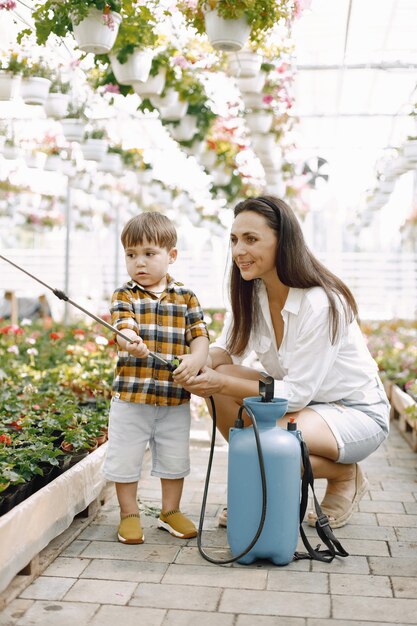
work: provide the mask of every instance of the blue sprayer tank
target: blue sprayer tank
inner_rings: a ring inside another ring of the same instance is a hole
[[[277,426],[275,421],[285,414],[288,406],[287,400],[275,397],[269,402],[264,402],[261,396],[244,398],[243,403],[252,410],[258,426],[265,467],[267,490],[267,508],[264,526],[258,541],[248,553],[237,561],[243,564],[249,564],[258,559],[267,559],[278,565],[284,565],[292,561],[298,538],[301,476],[301,447],[296,435]],[[257,449],[253,428],[232,428],[229,435],[227,536],[232,555],[237,556],[249,546],[257,531],[262,511],[262,487]]]

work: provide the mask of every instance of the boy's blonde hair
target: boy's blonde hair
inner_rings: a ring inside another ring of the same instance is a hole
[[[154,211],[142,213],[130,219],[124,227],[121,236],[121,241],[124,248],[143,244],[145,240],[150,243],[166,249],[171,250],[177,244],[177,235],[176,230],[171,220],[164,215]]]

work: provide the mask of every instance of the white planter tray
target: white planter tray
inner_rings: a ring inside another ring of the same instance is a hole
[[[106,443],[14,508],[0,518],[0,592],[7,588],[12,579],[44,548],[55,538],[70,526],[75,516],[82,511],[99,496],[106,482],[101,471],[107,447]]]

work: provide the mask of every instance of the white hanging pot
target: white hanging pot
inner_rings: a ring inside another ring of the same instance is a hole
[[[108,141],[105,139],[99,139],[89,138],[85,143],[81,144],[81,149],[85,160],[101,161],[106,154],[108,146]]]
[[[44,169],[48,171],[59,171],[62,169],[62,165],[63,163],[61,159],[58,155],[54,154],[50,155],[48,155],[45,164]]]
[[[205,22],[205,29],[209,40],[214,49],[226,51],[240,51],[250,37],[251,28],[246,17],[235,19],[225,19],[219,16],[216,10],[210,10],[205,12],[204,18]]]
[[[254,150],[257,154],[268,154],[272,152],[279,152],[280,154],[280,149],[277,143],[273,134],[264,134],[254,133],[251,138],[252,145]]]
[[[120,154],[117,153],[107,152],[104,156],[100,162],[100,169],[103,171],[115,174],[121,172],[122,168],[122,162]]]
[[[63,133],[67,141],[75,141],[79,142],[82,141],[84,134],[86,125],[84,121],[76,118],[65,118],[60,121],[62,127]]]
[[[197,131],[197,118],[191,115],[187,115],[183,118],[182,118],[178,125],[174,126],[170,126],[169,130],[172,137],[177,141],[189,141],[193,138]]]
[[[21,75],[15,75],[10,72],[4,71],[0,71],[0,100],[4,101],[13,99],[19,94],[21,81]]]
[[[111,12],[107,15],[95,8],[91,8],[87,17],[82,20],[78,25],[73,23],[73,33],[79,47],[82,51],[98,54],[104,54],[109,52],[112,48],[116,39],[121,21],[121,15],[115,12]]]
[[[228,68],[231,75],[243,78],[255,77],[260,71],[263,60],[262,56],[249,50],[242,50],[234,53],[233,52],[228,55]]]
[[[279,183],[282,179],[282,174],[280,169],[274,166],[264,166],[265,178],[267,184],[270,185],[274,185]]]
[[[380,180],[378,185],[379,189],[383,194],[387,194],[388,195],[392,193],[394,189],[395,185],[395,179],[393,180]]]
[[[285,196],[286,190],[286,186],[284,181],[280,178],[279,174],[277,174],[275,179],[275,183],[273,184],[267,184],[265,189],[268,194],[278,197],[282,197]]]
[[[412,139],[414,140],[408,140],[404,143],[403,147],[403,151],[404,157],[412,161],[417,160],[417,139]]]
[[[273,120],[273,114],[269,112],[265,111],[260,111],[258,112],[246,112],[245,117],[246,125],[252,133],[268,133],[271,128]]]
[[[280,168],[282,160],[281,156],[281,152],[279,149],[274,151],[268,152],[256,153],[263,167],[271,167]]]
[[[44,109],[47,116],[54,119],[59,119],[63,117],[67,114],[69,101],[69,95],[61,93],[49,93],[46,101],[44,105]]]
[[[168,88],[163,96],[154,95],[149,98],[153,106],[159,109],[162,107],[166,109],[166,108],[174,106],[179,102],[179,95],[178,91],[173,88]]]
[[[12,160],[19,158],[21,154],[21,150],[16,146],[5,144],[3,148],[3,156],[5,159]]]
[[[25,104],[44,105],[48,97],[51,81],[45,78],[32,76],[32,77],[22,78],[20,89],[20,95],[25,103]]]
[[[197,140],[193,142],[191,146],[184,148],[184,149],[188,155],[198,157],[201,155],[204,149],[205,143],[204,141],[199,141]]]
[[[265,72],[261,72],[256,76],[252,77],[238,78],[236,80],[237,85],[241,93],[254,93],[259,94],[262,90],[265,84],[266,78]]]
[[[123,85],[130,85],[136,81],[140,81],[144,82],[148,79],[154,54],[154,50],[149,49],[143,50],[136,50],[128,56],[127,61],[123,64],[118,61],[116,55],[110,55],[111,66],[114,74],[118,82]]]
[[[269,107],[263,100],[264,94],[262,93],[242,92],[242,98],[246,109],[265,109]]]
[[[139,170],[136,172],[137,178],[139,184],[144,185],[151,183],[153,178],[152,170],[150,169],[142,169],[144,170]]]
[[[206,151],[202,153],[199,157],[199,161],[201,164],[205,169],[210,171],[214,166],[216,162],[217,158],[216,152],[213,150],[206,150]]]
[[[160,107],[160,115],[163,120],[170,121],[174,121],[182,119],[186,115],[188,108],[188,102],[180,100],[175,104],[168,107]]]
[[[164,88],[166,80],[166,68],[161,68],[156,76],[149,76],[146,82],[134,81],[132,84],[133,90],[138,94],[144,99],[154,95],[160,95]]]
[[[44,169],[47,157],[46,153],[40,152],[36,152],[25,155],[25,162],[27,167],[31,168]]]

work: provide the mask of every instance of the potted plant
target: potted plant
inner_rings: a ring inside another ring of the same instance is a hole
[[[67,141],[75,141],[80,142],[84,136],[84,132],[87,121],[87,118],[85,112],[85,103],[78,104],[74,102],[69,102],[67,113],[65,117],[60,120],[64,135]]]
[[[413,135],[414,136],[408,136],[406,141],[403,146],[403,154],[406,159],[413,162],[417,160],[417,136]]]
[[[63,117],[67,114],[69,101],[70,81],[63,81],[60,74],[56,74],[53,78],[50,87],[48,97],[44,105],[44,109],[47,116],[55,119],[59,119]]]
[[[44,105],[48,96],[51,83],[52,72],[47,62],[41,58],[37,60],[26,58],[22,61],[23,63],[22,78],[20,90],[20,94],[23,100],[26,104],[39,105]]]
[[[121,0],[69,0],[62,2],[55,0],[46,0],[46,2],[36,4],[32,16],[35,24],[36,40],[39,45],[44,45],[52,33],[61,38],[72,32],[78,44],[83,51],[98,54],[106,53],[110,51],[115,41],[121,20],[120,10],[122,5]],[[31,29],[25,29],[18,34],[18,43],[25,36],[31,33]]]
[[[117,174],[121,172],[122,167],[121,150],[122,152],[121,146],[115,146],[109,145],[106,153],[100,162],[100,169],[113,174]]]
[[[108,143],[107,133],[105,129],[101,128],[96,128],[84,134],[84,141],[81,145],[81,149],[83,154],[84,159],[88,160],[101,161],[104,157],[107,151]]]
[[[194,27],[200,35],[206,33],[213,47],[220,50],[231,51],[239,51],[248,40],[255,41],[261,41],[265,35],[269,31],[282,19],[287,19],[291,17],[291,6],[284,0],[238,0],[234,2],[227,0],[203,0],[191,1],[184,0],[179,3],[179,7],[185,16],[187,24]]]
[[[245,112],[244,116],[246,124],[251,133],[268,133],[271,129],[273,121],[273,115],[272,110],[255,108]]]
[[[9,100],[14,98],[19,94],[23,64],[16,52],[10,52],[6,55],[0,57],[0,100]]]
[[[167,49],[158,53],[152,60],[150,72],[146,81],[134,81],[132,84],[134,91],[144,99],[148,99],[153,96],[157,95],[157,96],[161,95],[165,87],[167,79],[167,75],[171,75],[171,81],[174,75],[170,62],[171,55],[169,49]]]
[[[255,51],[248,49],[244,49],[234,52],[230,52],[227,56],[227,65],[229,73],[233,76],[243,78],[255,77],[259,74],[263,60],[263,56]]]

